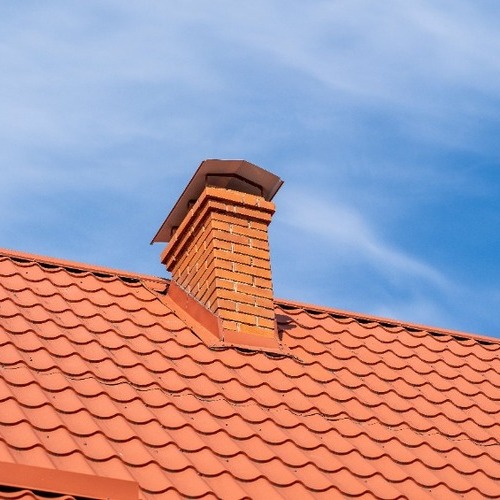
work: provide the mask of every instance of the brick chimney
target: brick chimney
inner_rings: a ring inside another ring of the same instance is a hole
[[[162,262],[171,273],[173,284],[217,317],[222,332],[237,332],[239,338],[275,338],[276,329],[268,236],[268,229],[275,207],[271,200],[283,183],[277,176],[248,162],[240,160],[204,160],[153,240],[169,243],[162,254]]]

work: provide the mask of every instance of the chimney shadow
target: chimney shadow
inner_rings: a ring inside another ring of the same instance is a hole
[[[276,314],[276,318],[278,334],[278,338],[281,343],[283,339],[284,333],[297,327],[296,325],[291,317],[287,315],[283,314]]]

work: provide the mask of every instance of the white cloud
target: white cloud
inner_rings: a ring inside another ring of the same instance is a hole
[[[286,195],[281,200],[283,205],[281,209],[284,213],[283,218],[291,225],[295,226],[303,233],[312,233],[326,243],[345,259],[356,261],[362,261],[364,265],[374,266],[384,274],[389,281],[403,282],[413,279],[423,280],[430,286],[436,287],[444,291],[451,290],[455,286],[438,270],[421,260],[393,246],[378,235],[376,230],[361,213],[353,207],[325,201],[310,193],[289,189]]]

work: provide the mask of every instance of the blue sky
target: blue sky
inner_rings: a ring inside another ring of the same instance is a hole
[[[500,5],[495,0],[332,1],[256,0],[244,3],[227,1],[24,1],[4,0],[0,5],[0,211],[0,246],[13,249],[167,277],[158,260],[163,246],[148,244],[200,162],[206,158],[243,158],[277,174],[286,182],[274,200],[278,208],[270,230],[275,293],[278,297],[500,337],[500,36]]]

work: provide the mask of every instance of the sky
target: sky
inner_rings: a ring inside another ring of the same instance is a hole
[[[274,199],[277,209],[270,230],[274,289],[276,297],[500,338],[500,4],[494,0],[384,0],[255,0],[246,3],[221,0],[140,0],[33,1],[2,0],[0,12],[0,247],[136,272],[169,277],[159,258],[164,245],[149,243],[202,160],[209,158],[245,159],[279,175],[286,182]]]

